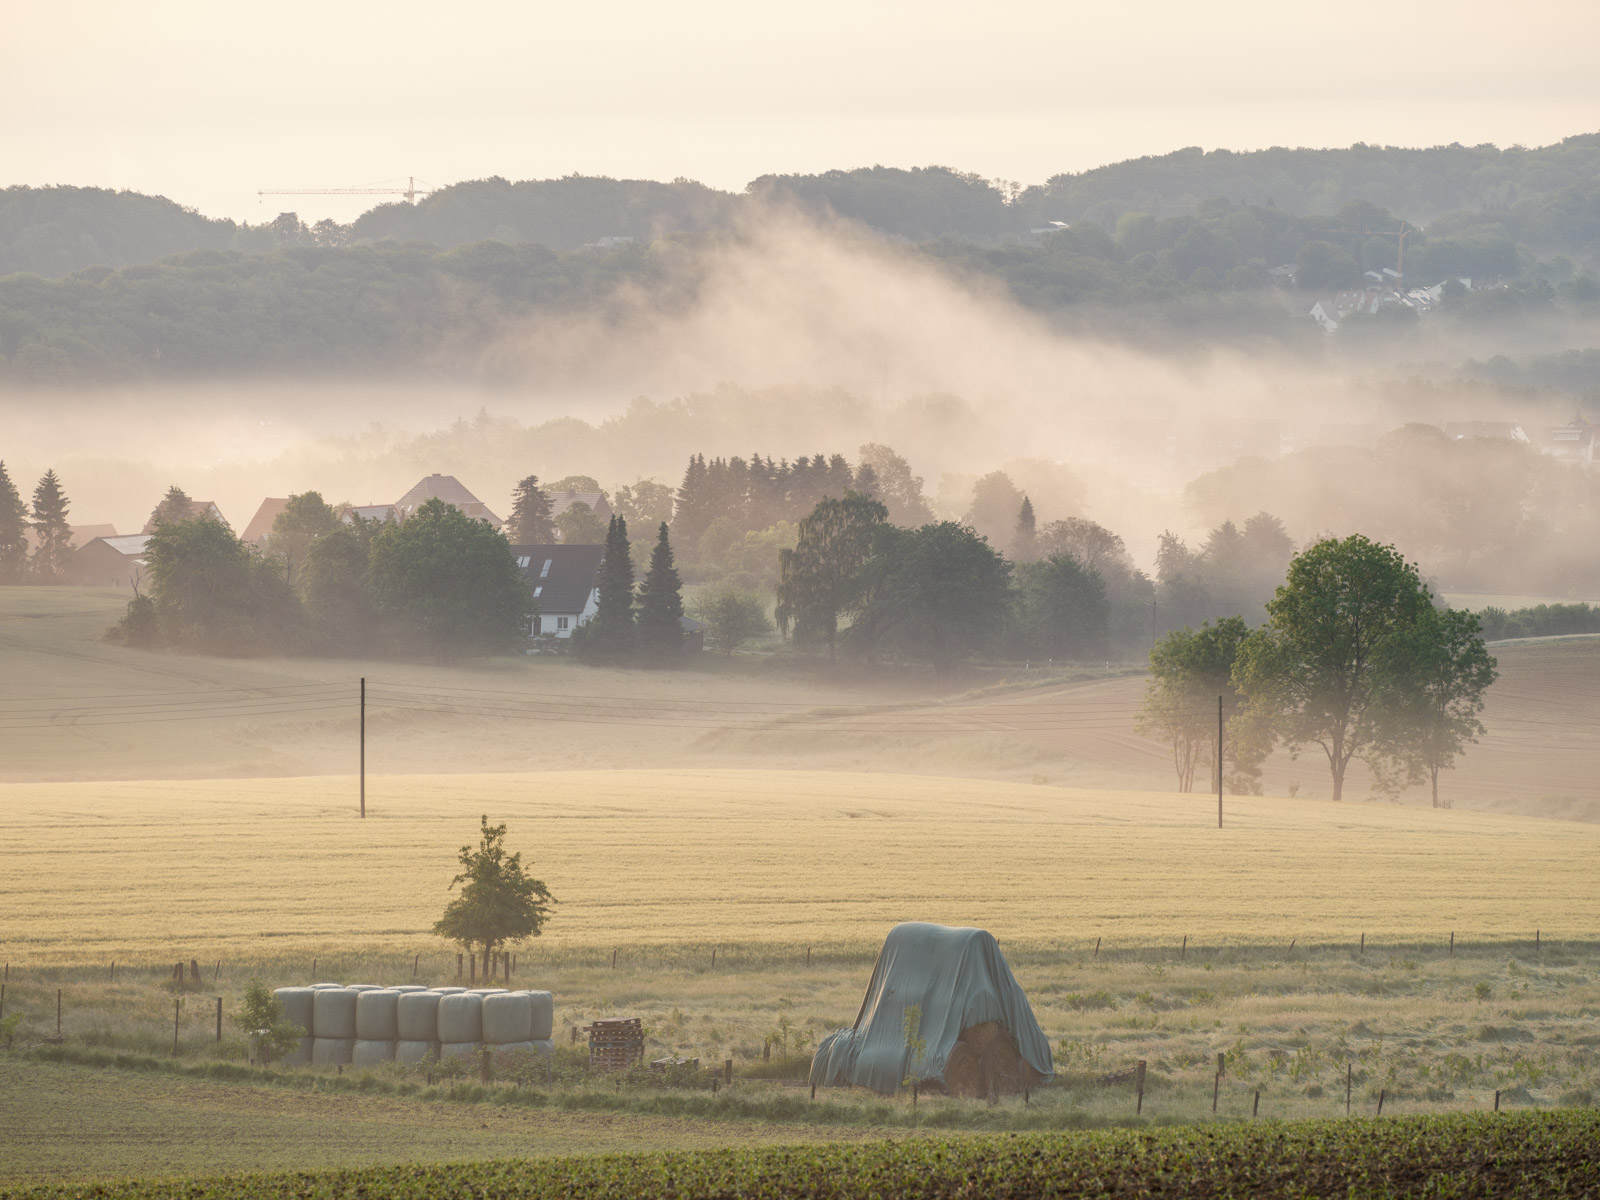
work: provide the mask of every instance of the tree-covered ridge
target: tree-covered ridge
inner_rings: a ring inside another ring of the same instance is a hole
[[[207,218],[164,197],[92,187],[32,187],[16,185],[0,189],[0,277],[22,271],[54,278],[92,266],[117,267],[147,263],[171,255],[204,248],[225,249],[234,246],[243,230],[231,220]],[[270,240],[258,248],[271,248]]]

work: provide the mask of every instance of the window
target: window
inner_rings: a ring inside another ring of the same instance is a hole
[[[527,569],[530,563],[531,559],[529,556],[519,556],[517,559],[518,568],[523,570]]]
[[[569,618],[564,616],[557,618],[557,630],[565,630],[569,628]]]
[[[540,578],[543,579],[547,577],[552,564],[552,560],[547,558],[544,562],[540,574]]]
[[[536,599],[541,595],[542,591],[542,587],[535,587],[533,590],[533,595]]]

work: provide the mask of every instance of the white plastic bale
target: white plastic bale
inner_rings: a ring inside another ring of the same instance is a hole
[[[497,1063],[502,1055],[508,1056],[519,1052],[526,1053],[547,1055],[553,1053],[554,1045],[553,1041],[548,1039],[530,1040],[510,1044],[494,1045],[491,1048]]]
[[[308,1036],[300,1039],[297,1043],[295,1048],[286,1055],[276,1060],[276,1064],[282,1066],[302,1066],[310,1064],[313,1056],[314,1038]]]
[[[358,992],[341,988],[316,990],[314,997],[313,1023],[314,1033],[318,1038],[351,1039],[355,1037],[355,1017]]]
[[[342,989],[345,985],[338,983],[325,982],[321,983],[316,983],[309,985],[313,990],[336,989]]]
[[[315,990],[308,987],[284,987],[275,989],[274,995],[282,1006],[284,1020],[289,1024],[297,1026],[303,1030],[307,1036],[314,1036],[313,1014]]]
[[[545,1054],[552,1054],[554,1051],[554,1044],[553,1039],[534,1039],[532,1045],[537,1052]]]
[[[354,1044],[354,1038],[326,1038],[318,1037],[313,1040],[312,1063],[320,1066],[347,1065],[351,1062]]]
[[[475,1055],[479,1052],[480,1044],[474,1040],[470,1042],[444,1042],[439,1044],[440,1060],[457,1057],[466,1057]]]
[[[413,1065],[434,1054],[437,1046],[436,1041],[430,1040],[401,1040],[396,1043],[395,1057],[398,1062],[405,1065]]]
[[[526,993],[531,999],[533,1017],[530,1038],[536,1041],[553,1038],[553,1027],[554,1007],[552,994],[547,991],[530,991]]]
[[[468,989],[468,994],[473,994],[481,996],[485,996],[499,994],[508,994],[508,989],[500,988],[485,987],[481,988]]]
[[[358,984],[354,985],[347,985],[349,990],[360,992],[367,991],[382,990],[382,985],[370,984]]]
[[[398,1038],[397,1007],[401,994],[391,988],[359,992],[356,1004],[355,1036],[359,1040],[376,1040],[393,1041]]]
[[[436,992],[403,993],[397,1000],[397,1038],[404,1041],[425,1041],[431,1043],[438,1039],[438,1008],[442,997]]]
[[[532,1040],[533,1018],[533,1006],[531,998],[527,993],[505,993],[488,995],[483,998],[482,1015],[483,1041],[496,1046],[516,1044]]]
[[[385,1061],[393,1060],[396,1056],[396,1041],[377,1039],[357,1039],[353,1044],[351,1061],[353,1066],[373,1066]]]
[[[442,995],[465,994],[466,988],[456,986],[443,986],[429,989]]]
[[[394,985],[390,990],[402,993],[419,992],[431,990],[425,985],[413,984],[407,985]]]
[[[482,1041],[482,1013],[483,997],[471,994],[459,994],[441,997],[438,1009],[438,1041],[450,1043],[477,1043]]]

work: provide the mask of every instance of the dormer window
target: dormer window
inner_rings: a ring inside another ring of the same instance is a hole
[[[547,558],[544,562],[539,576],[542,580],[547,577],[552,565],[552,560]]]

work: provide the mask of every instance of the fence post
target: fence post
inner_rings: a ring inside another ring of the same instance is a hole
[[[1535,940],[1536,956],[1541,952],[1541,931],[1536,929],[1536,938]]]
[[[173,1053],[174,1058],[178,1055],[179,1047],[179,1015],[181,1003],[181,997],[175,997],[174,1016],[174,1030]]]
[[[1455,935],[1453,930],[1450,934],[1449,951],[1449,955],[1453,957],[1453,953],[1455,940]]]
[[[1186,952],[1187,936],[1184,935],[1180,952],[1180,957],[1181,959],[1186,957]]]
[[[1097,936],[1093,957],[1097,959],[1102,939]]]
[[[617,949],[614,948],[611,963],[612,969],[615,969],[617,963],[618,953]]]
[[[216,1042],[219,1043],[222,1039],[222,1029],[223,1017],[222,1006],[223,1004],[221,996],[216,996]]]
[[[314,956],[312,973],[313,982],[316,982],[317,968],[318,959]]]
[[[716,948],[713,948],[711,959],[711,968],[715,970],[716,960],[716,955],[717,953]]]
[[[1360,952],[1364,954],[1364,946],[1365,936],[1363,931],[1360,935]]]
[[[110,982],[114,984],[115,976],[115,961],[112,960],[110,968]]]
[[[724,1077],[725,1083],[731,1085],[733,1078],[733,1060],[730,1058],[725,1060],[724,1067]]]
[[[1252,1119],[1257,1119],[1259,1108],[1260,1090],[1258,1087],[1255,1091],[1254,1100],[1252,1108]]]
[[[1351,1108],[1351,1102],[1353,1083],[1353,1063],[1347,1063],[1346,1113],[1350,1116]]]
[[[1498,1113],[1500,1110],[1500,1104],[1501,1092],[1497,1089],[1494,1094],[1494,1112]]]
[[[1378,1102],[1377,1115],[1381,1117],[1386,1093],[1386,1089],[1380,1089],[1380,1094]]]
[[[1144,1089],[1146,1070],[1146,1060],[1138,1060],[1136,1067],[1136,1115],[1142,1113],[1142,1101]]]
[[[811,963],[811,947],[808,945],[806,956],[806,964],[809,969]]]
[[[1218,1111],[1221,1078],[1223,1078],[1225,1057],[1223,1052],[1217,1052],[1216,1072],[1214,1079],[1213,1108],[1213,1115]]]
[[[420,951],[414,956],[413,973],[413,979],[417,978],[420,959]]]
[[[56,1035],[58,1039],[62,1036],[62,989],[58,988],[57,1003],[57,1023]]]

